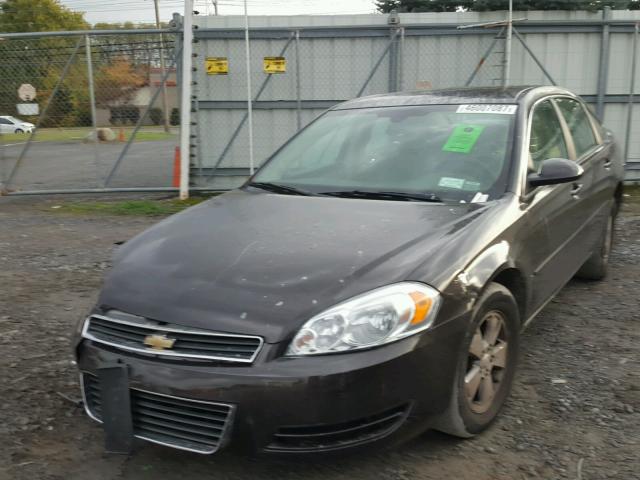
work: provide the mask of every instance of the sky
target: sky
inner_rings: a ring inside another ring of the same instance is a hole
[[[247,0],[249,15],[345,14],[375,13],[374,0]],[[102,22],[120,22],[131,21],[135,23],[150,23],[155,21],[154,0],[60,0],[62,4],[74,10],[85,12],[85,19],[91,23]],[[170,21],[173,12],[183,13],[184,2],[179,0],[159,0],[162,21]],[[243,15],[243,0],[218,0],[218,13],[224,15]],[[195,9],[202,14],[214,14],[213,0],[195,0]]]

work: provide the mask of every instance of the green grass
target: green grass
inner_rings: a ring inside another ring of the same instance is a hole
[[[93,129],[89,127],[84,127],[80,128],[52,128],[40,129],[35,133],[34,141],[61,142],[80,142],[84,140]],[[162,127],[143,127],[135,137],[135,141],[155,141],[176,138],[176,134],[172,133],[165,133]],[[29,139],[29,134],[2,134],[0,137],[0,144],[8,144],[25,142]],[[133,130],[133,127],[124,127],[125,140],[128,140]],[[120,129],[114,126],[113,130],[117,137]]]
[[[94,201],[72,202],[65,203],[52,207],[56,212],[89,215],[101,214],[106,215],[154,216],[166,216],[177,213],[187,208],[202,202],[208,198],[207,196],[197,196],[184,201],[177,199],[145,200],[111,201]]]

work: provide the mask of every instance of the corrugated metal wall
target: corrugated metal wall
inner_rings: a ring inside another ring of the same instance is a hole
[[[254,138],[256,166],[260,164],[297,130],[299,125],[304,126],[333,103],[352,98],[362,90],[364,95],[399,90],[440,88],[464,85],[500,29],[481,29],[457,30],[456,25],[502,20],[505,12],[473,13],[399,14],[401,30],[388,26],[388,15],[254,17],[250,18],[252,87],[254,98]],[[231,16],[196,17],[196,29],[194,88],[196,98],[194,180],[195,184],[228,188],[241,182],[248,166],[248,139],[246,123],[246,87],[243,18]],[[585,96],[591,103],[596,101],[602,40],[602,12],[524,12],[514,14],[514,18],[528,18],[515,24],[524,40],[557,83]],[[640,12],[612,11],[612,22],[604,108],[605,122],[624,144],[633,36],[632,21],[640,21]],[[549,84],[549,80],[514,37],[512,55],[511,84]],[[471,85],[501,85],[504,42],[498,41],[493,50]],[[287,59],[287,73],[270,75],[263,73],[263,57],[282,55]],[[204,67],[206,57],[226,57],[229,62],[229,75],[207,75]],[[632,135],[629,159],[640,161],[640,139]],[[640,122],[640,108],[635,106],[635,118]],[[396,42],[389,41],[394,32]]]

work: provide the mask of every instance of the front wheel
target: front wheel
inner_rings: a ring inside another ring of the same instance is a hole
[[[19,128],[15,130],[16,135],[17,134],[21,134],[24,133],[24,130],[23,130]]]
[[[520,323],[517,305],[513,296],[508,289],[499,284],[491,283],[477,303],[474,315],[457,358],[457,367],[452,394],[449,406],[437,421],[433,428],[449,434],[464,438],[472,437],[484,430],[494,421],[508,396],[514,376],[518,357]]]

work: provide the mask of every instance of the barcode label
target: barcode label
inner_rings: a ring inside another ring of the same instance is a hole
[[[464,105],[461,105],[457,108],[456,113],[485,113],[502,114],[506,114],[510,115],[515,113],[517,109],[517,105],[499,104],[468,104]]]

